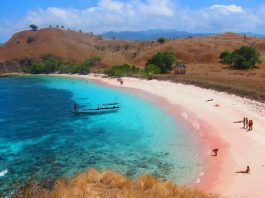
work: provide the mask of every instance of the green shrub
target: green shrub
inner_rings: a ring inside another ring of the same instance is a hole
[[[45,73],[45,66],[41,63],[33,63],[30,69],[30,73],[34,74],[38,74]]]
[[[149,65],[145,65],[145,70],[144,68],[145,73],[149,75],[156,74],[160,74],[161,72],[160,68],[157,66],[153,64],[147,64]]]
[[[228,51],[226,51],[222,52],[219,58],[220,58],[220,62],[225,64],[229,64],[235,68],[238,69],[249,69],[254,67],[262,62],[261,60],[261,56],[257,49],[252,47],[247,46],[243,46],[238,49],[234,50],[232,53]]]
[[[134,66],[131,66],[127,64],[122,64],[124,65],[118,65],[114,66],[109,69],[106,70],[105,73],[111,76],[124,76],[138,73],[140,70],[140,69],[133,65]]]
[[[156,54],[155,54],[151,59],[147,61],[146,65],[152,64],[158,66],[160,68],[161,72],[162,73],[166,73],[171,70],[172,70],[174,62],[175,62],[175,56],[173,52],[160,52]]]
[[[165,43],[166,39],[163,37],[159,37],[161,38],[158,38],[157,42],[159,42],[161,44]]]
[[[232,55],[230,51],[226,50],[222,52],[219,57],[220,58],[220,62],[224,64],[232,64]]]
[[[32,24],[28,26],[33,30],[31,31],[37,31],[38,30],[38,26],[34,24]]]
[[[75,73],[86,74],[90,72],[90,68],[96,65],[101,61],[100,57],[94,56],[93,56],[88,59],[87,59],[80,64],[74,64],[64,63],[62,59],[58,57],[56,57],[48,54],[46,55],[42,55],[39,60],[32,63],[32,60],[28,58],[24,58],[20,60],[20,65],[27,65],[27,66],[23,71],[35,74],[42,73],[52,73],[56,72],[63,73]]]

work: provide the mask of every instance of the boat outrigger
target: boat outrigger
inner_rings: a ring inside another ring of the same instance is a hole
[[[76,115],[81,115],[98,114],[109,113],[113,112],[117,112],[120,108],[120,104],[118,103],[110,103],[106,104],[98,104],[98,107],[94,109],[80,109],[80,111],[77,107],[75,103],[73,110],[71,110],[69,111]]]

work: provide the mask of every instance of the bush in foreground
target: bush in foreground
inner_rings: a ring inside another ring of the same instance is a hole
[[[136,198],[148,198],[152,197],[159,198],[173,197],[186,198],[218,198],[219,196],[210,195],[206,195],[198,191],[194,191],[190,189],[184,187],[180,187],[166,181],[160,181],[151,176],[145,175],[141,176],[134,180],[131,180],[126,177],[117,174],[110,171],[99,172],[93,169],[91,169],[83,173],[79,174],[75,177],[71,179],[63,179],[56,181],[54,186],[52,190],[45,189],[41,186],[33,182],[29,182],[28,184],[17,191],[13,196],[14,197],[32,198],[30,197],[45,198],[47,197],[52,198],[59,198],[92,197],[90,198],[98,197],[107,198],[114,197],[121,198],[125,197]]]

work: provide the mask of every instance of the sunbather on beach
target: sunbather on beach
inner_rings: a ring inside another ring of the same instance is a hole
[[[245,171],[239,171],[235,173],[237,173],[250,174],[250,167],[248,165],[247,168]]]

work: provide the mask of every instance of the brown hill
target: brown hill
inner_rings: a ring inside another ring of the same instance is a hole
[[[37,58],[44,54],[51,54],[72,62],[80,62],[93,55],[101,56],[103,60],[102,63],[106,66],[125,63],[134,64],[142,67],[148,59],[157,52],[164,51],[173,51],[178,59],[187,64],[214,64],[218,63],[218,58],[221,52],[225,49],[231,50],[244,45],[253,46],[257,48],[265,58],[265,38],[244,37],[241,35],[230,33],[206,37],[199,37],[170,40],[161,45],[156,42],[138,42],[104,39],[103,39],[98,36],[93,36],[78,32],[69,30],[64,30],[53,28],[46,28],[35,32],[33,31],[24,31],[16,33],[7,43],[0,47],[0,60],[1,62],[14,59],[18,59],[22,57],[33,57]]]
[[[205,37],[198,37],[169,40],[165,44],[160,44],[154,41],[144,42],[138,42],[104,39],[98,36],[92,36],[87,34],[69,30],[64,30],[52,28],[47,28],[35,32],[31,31],[25,31],[16,33],[7,43],[0,47],[0,69],[8,72],[16,70],[19,66],[14,66],[14,61],[10,61],[5,64],[1,64],[3,62],[24,57],[32,57],[37,58],[45,54],[51,54],[62,58],[70,62],[80,62],[94,55],[100,56],[102,60],[101,63],[102,67],[108,67],[112,65],[127,63],[143,67],[147,60],[157,52],[166,51],[171,51],[175,53],[177,58],[188,66],[186,75],[179,76],[171,75],[158,76],[161,78],[172,79],[182,82],[195,84],[201,86],[227,91],[265,101],[265,38],[258,38],[229,33]],[[260,51],[263,61],[259,68],[251,71],[244,71],[234,70],[218,63],[220,54],[224,49],[232,50],[242,46],[251,46],[256,48]]]
[[[72,62],[80,62],[84,60],[93,55],[97,55],[103,57],[103,64],[110,65],[108,64],[113,64],[130,63],[129,51],[130,52],[140,44],[130,42],[122,41],[116,41],[103,39],[98,36],[93,36],[78,32],[69,30],[64,30],[52,28],[47,29],[43,29],[38,31],[24,31],[16,33],[7,43],[0,47],[0,61],[5,61],[14,59],[18,59],[24,57],[30,57],[37,58],[44,54],[51,54]],[[126,45],[128,49],[126,51]]]

